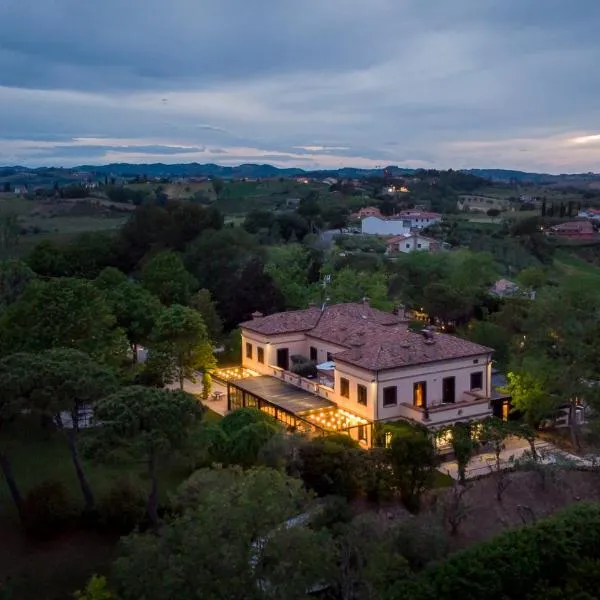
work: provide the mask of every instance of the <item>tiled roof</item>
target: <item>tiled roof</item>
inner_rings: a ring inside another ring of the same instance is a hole
[[[420,333],[415,333],[406,329],[393,328],[387,331],[373,328],[361,337],[359,346],[357,341],[355,346],[334,355],[334,360],[347,363],[373,371],[377,371],[427,363],[491,353],[493,349],[451,335],[434,333],[429,341]]]
[[[241,323],[240,327],[266,335],[272,335],[307,331],[315,327],[322,314],[320,309],[316,307],[312,307],[304,310],[289,311],[277,313],[263,317],[258,317],[246,322]]]
[[[397,214],[398,218],[403,218],[407,219],[416,218],[423,218],[436,219],[441,217],[441,215],[437,213],[432,212],[420,211],[404,211]]]
[[[266,335],[272,335],[299,332],[305,332],[316,329],[321,323],[337,323],[344,318],[349,319],[352,323],[361,322],[384,325],[392,325],[401,323],[406,320],[399,316],[372,308],[366,303],[346,303],[327,306],[324,311],[317,307],[313,307],[303,310],[282,312],[262,317],[255,318],[250,321],[241,323],[240,327]]]
[[[428,340],[423,334],[408,331],[404,317],[374,309],[365,303],[348,303],[329,306],[323,311],[315,307],[304,310],[286,312],[257,318],[241,324],[242,328],[266,335],[272,335],[304,331],[307,336],[346,348],[334,354],[334,360],[374,371],[491,353],[493,349],[450,335],[433,333]]]
[[[587,233],[593,233],[593,228],[592,224],[587,221],[574,221],[561,224],[551,227],[551,231],[569,231]]]

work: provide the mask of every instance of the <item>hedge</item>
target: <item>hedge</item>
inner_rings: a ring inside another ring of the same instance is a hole
[[[513,598],[538,597],[536,593],[538,589],[563,589],[570,584],[581,560],[586,559],[590,561],[600,559],[600,503],[578,503],[551,517],[517,530],[507,531],[490,540],[454,554],[442,563],[428,568],[411,580],[398,582],[386,596],[386,600],[495,600]]]

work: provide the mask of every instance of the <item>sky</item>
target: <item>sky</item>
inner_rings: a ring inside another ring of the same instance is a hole
[[[231,165],[250,162],[311,169],[348,167],[503,168],[554,173],[600,171],[600,79],[597,68],[600,57],[600,1],[594,0],[305,0],[1,0],[0,5],[0,165],[69,166],[117,162],[212,163]]]

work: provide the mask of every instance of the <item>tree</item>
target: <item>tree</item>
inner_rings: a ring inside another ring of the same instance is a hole
[[[8,212],[0,214],[0,252],[3,254],[9,253],[17,244],[19,240],[20,231],[20,227],[17,214]]]
[[[257,258],[251,258],[245,265],[235,278],[229,281],[224,288],[224,298],[219,302],[222,312],[226,328],[232,328],[242,322],[250,319],[252,314],[256,311],[267,314],[283,310],[285,306],[283,296],[276,287],[270,275],[266,273],[262,261]]]
[[[26,262],[33,271],[39,275],[49,277],[61,277],[67,275],[67,260],[63,248],[51,240],[43,240],[36,245],[26,258]]]
[[[204,424],[203,438],[211,460],[215,463],[227,465],[239,465],[245,467],[256,466],[260,452],[271,439],[282,430],[274,418],[256,408],[242,408],[227,414],[220,422]]]
[[[534,358],[524,358],[518,371],[509,371],[507,375],[508,381],[506,392],[510,395],[512,408],[523,415],[526,423],[534,430],[538,428],[543,420],[553,418],[562,400],[552,395],[548,375],[550,366]]]
[[[215,177],[216,178],[212,178],[211,184],[214,192],[217,197],[219,200],[224,189],[224,184],[223,180],[220,179]]]
[[[147,506],[148,516],[153,526],[158,527],[158,495],[157,462],[161,454],[166,454],[184,446],[188,440],[192,426],[201,414],[202,407],[193,396],[181,391],[172,392],[168,390],[131,386],[104,398],[98,402],[94,411],[94,418],[103,425],[99,432],[104,445],[115,444],[131,448],[143,455],[147,463],[151,485]]]
[[[173,251],[164,251],[157,254],[143,267],[141,277],[142,285],[157,297],[164,304],[168,306],[175,304],[187,305],[197,284],[195,278],[187,271],[179,254]]]
[[[24,262],[17,260],[0,261],[0,313],[8,306],[18,300],[28,283],[36,277],[35,273]]]
[[[409,510],[417,512],[420,507],[420,502],[423,492],[431,485],[433,473],[436,465],[435,449],[426,431],[415,430],[414,432],[409,432],[392,436],[391,446],[391,460],[394,473],[403,503]]]
[[[114,243],[114,235],[110,232],[99,231],[101,232],[88,232],[81,234],[62,248],[65,265],[65,275],[90,279],[97,277],[102,269],[115,263],[117,259]]]
[[[6,355],[17,352],[37,352],[58,347],[78,349],[100,362],[121,364],[126,357],[127,349],[127,341],[123,331],[118,328],[115,318],[102,293],[89,281],[66,278],[58,278],[45,281],[33,280],[18,300],[10,306],[0,318],[0,354]]]
[[[567,404],[570,408],[571,442],[578,448],[580,444],[578,424],[575,413],[579,402],[584,400],[592,405],[597,405],[599,388],[595,383],[598,379],[597,365],[600,361],[600,348],[596,342],[600,333],[600,292],[596,284],[585,277],[571,277],[558,288],[545,288],[541,290],[531,308],[523,327],[524,331],[523,343],[515,356],[512,371],[520,375],[529,372],[542,383],[547,394],[559,404]],[[543,367],[544,377],[540,377],[540,363]]]
[[[466,423],[458,422],[449,428],[451,435],[451,443],[453,451],[457,461],[457,469],[459,477],[459,481],[461,485],[465,485],[466,481],[466,468],[471,457],[474,451],[474,444],[470,426]]]
[[[189,508],[163,527],[160,538],[142,534],[134,534],[123,540],[119,557],[114,565],[114,583],[117,596],[123,600],[165,600],[175,598],[182,600],[209,598],[260,600],[305,598],[309,588],[331,578],[333,553],[329,536],[323,531],[318,532],[286,522],[312,508],[310,500],[300,481],[273,469],[259,468],[245,471],[238,469],[221,471],[216,482],[211,470],[199,470],[184,484]]]
[[[392,308],[392,303],[388,299],[386,278],[385,274],[378,272],[377,273],[356,271],[346,267],[331,276],[331,282],[324,293],[329,297],[331,303],[354,302],[359,302],[367,297],[372,307],[384,310]]]
[[[216,365],[213,352],[213,348],[201,315],[193,309],[178,305],[174,305],[162,311],[157,320],[150,344],[150,361],[154,354],[164,360],[164,377],[167,382],[177,381],[182,391],[185,379],[195,380],[195,374],[200,370],[210,372]]]
[[[496,500],[501,503],[503,494],[510,481],[508,475],[501,462],[501,453],[505,446],[505,442],[508,437],[514,433],[512,426],[502,420],[495,417],[490,417],[481,422],[482,428],[480,438],[483,443],[491,445],[495,456],[495,461],[494,466],[490,465],[490,470],[494,476],[496,484]]]
[[[210,291],[206,289],[201,289],[193,295],[190,301],[190,307],[198,311],[202,317],[207,329],[208,334],[210,339],[214,341],[221,339],[223,331],[223,324],[217,310],[216,304],[212,299]]]
[[[335,495],[351,499],[357,496],[361,489],[364,463],[364,453],[355,442],[346,436],[330,436],[323,438],[317,438],[300,446],[298,455],[300,475],[306,486],[320,496]]]
[[[84,499],[86,511],[93,510],[95,502],[93,494],[84,472],[77,449],[77,436],[80,413],[82,409],[91,407],[100,398],[115,391],[118,383],[114,374],[108,367],[97,364],[87,355],[73,349],[52,349],[39,354],[31,354],[23,353],[12,355],[0,361],[0,387],[9,386],[16,370],[23,379],[23,383],[19,392],[20,401],[24,402],[27,409],[57,423],[60,429],[64,429],[73,464]],[[71,420],[71,427],[65,427],[61,415],[62,411],[69,413]]]
[[[312,260],[310,251],[301,244],[288,244],[284,246],[274,247],[269,256],[269,261],[265,266],[265,272],[271,277],[283,296],[287,309],[298,309],[307,307],[310,300],[316,291],[314,284],[309,283],[309,271]]]
[[[138,347],[149,342],[157,320],[163,308],[158,298],[138,283],[127,279],[106,292],[106,297],[116,318],[118,326],[125,332],[131,348],[133,362],[137,362]]]
[[[526,288],[536,291],[545,285],[548,279],[548,275],[545,269],[532,266],[524,269],[518,274],[517,278],[518,282]]]
[[[20,364],[5,358],[0,361],[0,386],[2,390],[0,397],[0,433],[3,433],[6,425],[20,419],[25,415],[26,407],[25,397],[29,383],[27,377],[28,371]],[[23,495],[13,473],[12,464],[4,442],[0,446],[0,468],[9,489],[10,494],[19,516],[23,521],[24,511]]]
[[[486,215],[493,219],[492,220],[492,221],[501,214],[501,210],[495,208],[491,208],[487,210]]]

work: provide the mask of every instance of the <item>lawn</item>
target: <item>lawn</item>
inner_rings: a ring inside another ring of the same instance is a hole
[[[38,427],[28,424],[20,429],[8,429],[2,433],[4,439],[3,448],[6,454],[11,459],[14,476],[23,494],[37,484],[46,481],[59,481],[64,483],[75,503],[82,502],[81,494],[64,435],[60,432],[44,432]],[[98,500],[108,492],[120,479],[127,477],[138,478],[144,486],[148,484],[148,479],[145,461],[136,461],[116,451],[112,464],[89,460],[82,456],[83,469]],[[179,484],[189,476],[194,467],[191,459],[174,453],[163,459],[159,464],[159,492],[162,503],[166,501],[169,494],[175,490]],[[17,517],[4,480],[0,484],[0,520],[6,519],[13,520]],[[214,422],[222,417],[211,411],[207,411],[205,420]],[[83,430],[80,434],[80,447],[85,445],[86,437],[94,433]]]

